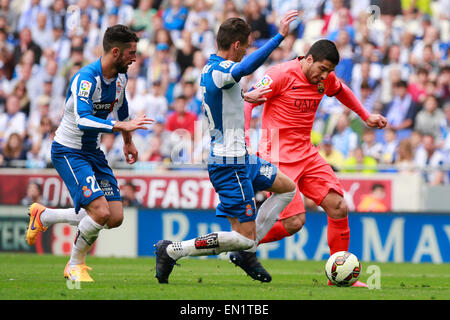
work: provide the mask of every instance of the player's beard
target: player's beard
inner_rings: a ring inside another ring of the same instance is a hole
[[[129,64],[126,64],[123,60],[122,56],[120,56],[118,61],[116,63],[116,68],[118,73],[126,73],[128,69]]]

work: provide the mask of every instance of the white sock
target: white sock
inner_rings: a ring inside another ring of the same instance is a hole
[[[222,252],[245,250],[253,246],[254,244],[254,240],[248,238],[234,231],[228,232],[219,231],[195,238],[190,240],[174,242],[167,247],[167,253],[172,259],[177,260],[180,258],[188,256],[195,256],[216,255]]]
[[[46,208],[41,215],[40,219],[44,227],[48,227],[51,225],[58,223],[68,223],[72,225],[77,226],[79,223],[87,214],[86,210],[82,208],[79,211],[77,215],[74,208],[64,209],[56,209]]]
[[[79,223],[77,233],[72,249],[71,256],[69,261],[69,265],[73,266],[84,263],[86,255],[89,250],[97,238],[100,231],[103,227],[94,221],[90,216],[86,215]]]
[[[291,202],[294,197],[296,193],[296,188],[294,191],[278,194],[275,193],[270,197],[263,202],[258,211],[256,222],[256,237],[254,246],[245,251],[252,252],[256,252],[259,241],[262,240],[269,230],[270,230],[277,220],[279,215],[287,205]]]

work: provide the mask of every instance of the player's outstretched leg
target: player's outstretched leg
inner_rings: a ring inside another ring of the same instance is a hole
[[[236,251],[238,252],[231,252],[229,257],[231,262],[237,266],[243,269],[252,279],[261,281],[262,282],[270,282],[272,279],[271,275],[266,271],[257,258],[256,252]]]
[[[26,235],[27,243],[30,245],[34,245],[36,241],[36,239],[40,232],[44,232],[48,229],[42,225],[44,224],[41,221],[41,215],[46,209],[46,207],[38,203],[33,203],[28,209],[28,214],[30,217],[29,225],[27,231]]]
[[[156,253],[156,272],[155,276],[158,280],[159,283],[168,283],[169,276],[172,271],[175,264],[176,264],[176,260],[172,259],[167,252],[167,247],[173,242],[166,240],[159,240],[155,246],[156,250],[155,255]]]

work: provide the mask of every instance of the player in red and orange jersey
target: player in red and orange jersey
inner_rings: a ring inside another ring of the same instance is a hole
[[[300,192],[322,207],[328,215],[328,228],[327,233],[330,255],[338,251],[348,251],[350,235],[348,223],[348,209],[343,196],[343,189],[331,167],[319,154],[318,149],[312,145],[310,136],[317,109],[324,94],[335,97],[343,104],[355,112],[369,127],[384,128],[388,122],[382,115],[369,113],[357,99],[350,89],[336,77],[334,70],[339,61],[339,54],[334,43],[328,40],[319,40],[312,45],[307,55],[269,68],[264,78],[253,87],[263,89],[265,101],[262,116],[262,132],[258,152],[258,156],[276,165],[298,185],[297,193],[291,203],[286,207],[273,227],[259,243],[276,241],[298,232],[305,223],[305,209]],[[252,108],[258,104],[246,103],[246,129],[249,129]],[[358,281],[355,286],[367,286]]]

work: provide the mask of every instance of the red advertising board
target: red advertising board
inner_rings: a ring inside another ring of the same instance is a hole
[[[136,198],[144,207],[155,208],[196,209],[212,209],[216,207],[218,199],[205,171],[187,173],[183,172],[177,173],[139,175],[135,173],[118,173],[116,176],[120,186],[129,181],[136,186]],[[0,173],[0,204],[7,205],[18,205],[26,195],[26,190],[29,183],[35,181],[42,185],[42,192],[50,207],[67,207],[73,205],[69,192],[59,176],[52,169],[41,173],[24,173],[16,171]],[[351,211],[355,211],[364,199],[370,204],[373,184],[381,184],[384,188],[384,196],[377,200],[384,204],[386,210],[392,210],[392,181],[388,179],[358,179],[345,177],[341,180],[345,193],[345,198]],[[377,211],[375,210],[363,210],[367,211]]]

